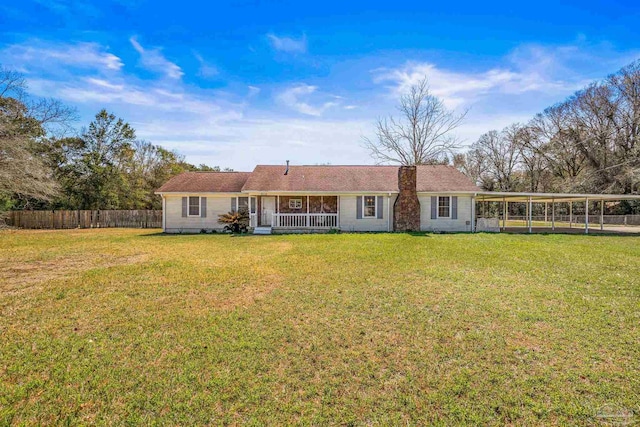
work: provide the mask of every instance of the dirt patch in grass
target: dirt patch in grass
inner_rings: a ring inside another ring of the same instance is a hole
[[[148,257],[142,253],[128,256],[112,257],[102,257],[93,255],[78,257],[59,257],[52,260],[43,261],[39,260],[25,261],[6,261],[0,264],[0,293],[9,296],[15,296],[28,291],[46,282],[58,279],[68,278],[91,269],[129,265],[144,262]]]

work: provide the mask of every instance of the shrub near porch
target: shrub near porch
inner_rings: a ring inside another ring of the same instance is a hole
[[[291,424],[384,425],[594,425],[599,409],[608,404],[637,411],[640,400],[640,309],[640,237],[551,235],[419,235],[397,234],[292,235],[283,236],[163,235],[144,230],[117,230],[0,232],[0,424],[212,424],[287,425]]]

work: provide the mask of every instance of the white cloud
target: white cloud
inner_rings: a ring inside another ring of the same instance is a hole
[[[53,63],[62,63],[68,67],[109,71],[119,71],[124,65],[119,57],[107,51],[108,49],[96,43],[55,43],[38,40],[31,40],[26,42],[9,46],[0,52],[0,56],[4,58],[14,67],[26,72],[36,69],[50,69]]]
[[[555,81],[531,70],[523,71],[506,68],[495,68],[482,72],[462,72],[442,69],[431,63],[413,63],[406,64],[400,68],[392,70],[387,70],[376,76],[374,80],[379,83],[384,82],[392,82],[393,94],[406,93],[408,89],[426,76],[428,80],[431,93],[444,101],[446,105],[452,108],[473,103],[480,97],[496,93],[516,95],[532,91],[552,91],[562,93],[571,92],[579,87],[575,82]]]
[[[253,97],[258,95],[261,91],[261,89],[260,88],[255,86],[249,85],[248,87],[247,85],[248,91],[248,97]]]
[[[481,71],[452,70],[443,68],[431,62],[420,62],[410,61],[396,68],[373,70],[374,82],[388,85],[393,96],[406,92],[410,86],[427,77],[432,94],[443,99],[446,105],[453,108],[463,105],[471,105],[489,97],[504,96],[518,96],[535,93],[544,97],[553,96],[559,101],[594,80],[602,78],[607,74],[613,72],[634,58],[634,53],[622,54],[612,49],[610,45],[604,43],[592,45],[587,44],[583,35],[576,44],[555,46],[545,46],[533,44],[521,45],[505,56],[500,65]]]
[[[314,116],[320,116],[328,109],[339,104],[336,102],[324,102],[317,106],[310,105],[309,96],[317,92],[317,87],[315,86],[304,84],[299,84],[282,91],[276,98],[280,103],[302,114]]]
[[[161,51],[159,48],[153,49],[146,49],[138,42],[136,37],[132,36],[129,40],[133,47],[140,55],[142,66],[147,69],[164,75],[172,79],[179,79],[185,74],[179,66],[165,58]]]
[[[197,59],[200,65],[198,74],[202,77],[207,78],[211,78],[215,77],[219,75],[219,70],[213,65],[208,62],[198,53],[194,53],[195,58]]]
[[[272,33],[266,34],[272,46],[276,50],[281,51],[289,53],[305,53],[307,50],[307,40],[306,35],[303,34],[299,39],[294,38],[285,36],[278,36]]]

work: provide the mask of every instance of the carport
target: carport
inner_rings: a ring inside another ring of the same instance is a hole
[[[607,231],[616,232],[640,232],[640,221],[637,227],[627,228],[627,217],[624,218],[624,229],[619,230],[605,227],[605,204],[609,202],[640,200],[640,195],[620,194],[580,194],[558,193],[494,192],[477,192],[475,201],[480,205],[476,210],[480,218],[485,217],[487,212],[493,211],[495,215],[489,215],[490,218],[498,217],[500,230],[516,232],[547,232],[552,231],[589,233],[595,231],[603,232]],[[515,226],[509,217],[509,205],[515,203],[523,204],[525,209],[524,222],[524,226]],[[544,222],[533,217],[534,204],[544,204]],[[583,206],[583,213],[579,215],[574,214],[574,204],[578,207]],[[557,212],[559,205],[564,207],[565,215],[559,216]],[[592,204],[596,204],[597,214],[590,213]],[[640,220],[640,216],[631,216],[635,224],[636,219]],[[490,202],[493,209],[486,209]],[[544,223],[540,227],[540,222]]]

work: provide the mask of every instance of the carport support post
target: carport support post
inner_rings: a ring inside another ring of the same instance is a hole
[[[548,204],[549,203],[545,202],[545,220],[544,218],[545,224],[545,228],[546,226],[547,221],[548,223]]]
[[[528,232],[531,233],[532,233],[532,200],[531,196],[529,196],[528,201]]]
[[[507,218],[508,212],[507,214],[508,209],[508,205],[506,201],[506,198],[503,197],[503,231],[506,230],[506,224]]]
[[[573,221],[572,213],[572,209],[573,203],[571,200],[569,203],[569,228],[572,228],[572,219]]]
[[[556,230],[555,229],[555,202],[553,198],[552,199],[552,231]]]
[[[589,230],[589,200],[587,197],[585,200],[585,234],[588,234]]]
[[[601,202],[600,222],[600,230],[603,231],[604,229],[604,199],[602,199]]]

